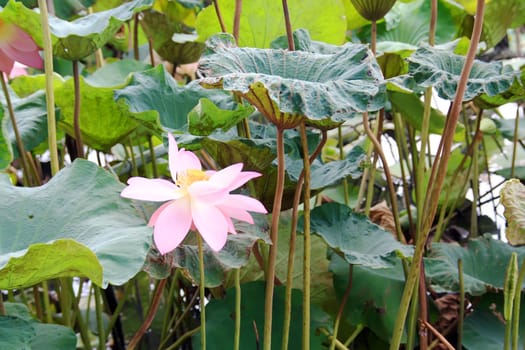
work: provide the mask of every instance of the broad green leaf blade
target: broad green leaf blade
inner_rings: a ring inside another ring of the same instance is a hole
[[[501,134],[504,138],[512,142],[514,139],[514,135],[517,131],[517,140],[521,140],[525,139],[525,122],[523,118],[519,118],[518,123],[518,129],[515,128],[516,124],[516,119],[512,118],[506,119],[495,118],[491,120],[493,120]]]
[[[2,349],[11,349],[16,350],[25,349],[40,350],[38,349],[70,350],[76,346],[77,340],[74,331],[70,328],[54,324],[43,324],[34,319],[31,315],[26,305],[19,303],[11,303],[7,302],[5,305],[7,316],[0,316],[0,345]],[[20,341],[27,342],[25,347],[20,345]],[[9,331],[8,335],[2,333],[2,331]],[[8,342],[7,346],[4,342]]]
[[[419,131],[421,130],[423,120],[424,108],[424,104],[419,97],[414,94],[409,94],[392,91],[388,92],[390,102],[397,112],[400,112],[404,120],[414,128]],[[432,108],[431,112],[429,130],[430,133],[441,135],[445,126],[446,120],[446,116],[437,109]],[[458,142],[463,141],[465,137],[465,132],[463,124],[458,123],[455,132],[454,140]]]
[[[206,334],[208,341],[212,340],[214,349],[233,349],[234,330],[235,300],[235,291],[233,288],[226,291],[225,299],[212,299],[206,306]],[[253,349],[256,337],[254,327],[255,326],[259,335],[263,335],[264,317],[264,300],[265,286],[264,282],[253,282],[241,285],[241,316],[240,349]],[[272,349],[277,349],[281,347],[282,337],[285,286],[279,286],[275,288],[273,300],[272,345]],[[315,330],[320,327],[329,328],[332,322],[330,316],[313,305],[311,312],[311,332],[310,345],[311,349],[323,349],[322,343],[327,339]],[[290,326],[290,348],[295,348],[300,342],[302,330],[302,309],[301,305],[302,293],[295,288],[292,292],[292,309],[293,321]],[[197,333],[192,339],[193,348],[198,349],[201,345],[200,340],[201,334]],[[262,336],[258,342],[262,348]]]
[[[61,277],[71,277],[78,276],[87,277],[100,286],[103,278],[102,267],[95,254],[87,247],[71,239],[60,239],[49,243],[34,243],[29,246],[28,249],[21,252],[9,253],[3,256],[0,261],[2,264],[0,272],[0,288],[5,289],[13,289],[29,287],[45,280]],[[39,267],[37,270],[33,267]]]
[[[13,107],[18,128],[21,137],[26,151],[32,150],[43,142],[47,140],[48,135],[47,124],[47,112],[45,91],[38,91],[24,98],[20,98],[10,90],[10,96]],[[14,157],[18,159],[18,148],[15,135],[10,118],[6,114],[6,130],[9,136],[9,140],[12,146]],[[7,108],[5,98],[1,95],[0,101],[7,114]],[[61,117],[57,110],[56,117],[58,121]]]
[[[138,124],[126,107],[114,102],[114,90],[124,87],[128,80],[128,74],[145,69],[148,65],[132,61],[124,60],[107,65],[89,77],[80,77],[80,94],[81,98],[80,117],[80,126],[84,143],[95,149],[105,151],[121,141],[137,128]],[[74,80],[70,78],[55,91],[56,97],[56,103],[61,109],[63,118],[58,125],[71,135],[74,135]]]
[[[196,42],[197,35],[182,34],[184,25],[180,22],[175,22],[162,13],[154,11],[149,11],[144,14],[142,25],[146,34],[152,41],[154,50],[165,60],[174,64],[178,65],[190,63],[198,61],[204,49],[204,44],[201,42]],[[184,40],[178,39],[183,37]]]
[[[506,237],[510,244],[515,245],[521,245],[525,244],[525,187],[518,179],[512,179],[505,182],[500,193],[500,203],[505,207],[504,215],[507,221],[507,225],[505,233]]]
[[[314,0],[288,0],[292,28],[306,28],[311,34],[313,39],[339,45],[345,41],[346,24],[345,15],[345,8],[340,0],[329,0],[321,2]],[[284,18],[282,14],[282,2],[278,0],[252,0],[243,2],[242,12],[240,20],[240,29],[239,46],[267,48],[274,39],[285,34]],[[204,41],[214,34],[222,32],[213,6],[209,6],[200,12],[197,18],[196,27],[200,40]],[[233,27],[233,20],[235,5],[235,0],[223,0],[218,2],[219,6],[227,31],[231,34]]]
[[[19,76],[15,78],[10,82],[10,86],[15,92],[18,96],[22,98],[31,95],[39,90],[44,90],[46,85],[46,78],[45,74],[38,74],[36,75],[25,75]],[[57,73],[53,73],[53,88],[56,89],[61,86],[65,82],[64,78]]]
[[[347,262],[354,265],[361,265],[372,268],[384,268],[392,266],[391,257],[400,254],[406,257],[413,255],[413,247],[399,243],[391,234],[380,227],[374,224],[364,215],[355,213],[348,207],[338,203],[327,203],[313,209],[311,213],[311,230],[319,235],[326,241],[329,246],[338,251],[341,252]]]
[[[0,223],[0,268],[4,269],[8,266],[10,257],[23,257],[31,245],[37,243],[46,243],[61,239],[72,239],[84,245],[94,252],[103,268],[102,288],[109,283],[117,285],[125,283],[141,269],[151,242],[151,230],[128,201],[120,197],[120,193],[124,186],[111,175],[91,162],[78,159],[69,167],[63,169],[46,184],[40,187],[24,188],[11,186],[5,178],[0,183]],[[29,265],[31,273],[38,273],[40,266]]]
[[[198,83],[194,82],[182,87],[178,85],[177,81],[167,72],[163,65],[158,65],[157,67],[138,73],[133,74],[129,83],[126,87],[115,91],[114,97],[119,103],[127,105],[127,109],[138,119],[143,121],[160,123],[163,127],[175,130],[187,128],[187,120],[188,114],[198,103],[201,98],[206,98],[212,101],[221,109],[234,110],[235,104],[230,94],[217,90],[208,90],[201,87]]]
[[[466,57],[451,53],[449,50],[444,50],[433,48],[419,48],[412,56],[408,58],[409,64],[409,73],[418,85],[425,88],[431,86],[437,90],[439,96],[444,99],[453,100],[456,92],[457,86]],[[476,60],[473,65],[468,81],[463,101],[471,100],[481,94],[485,93],[489,96],[494,96],[509,89],[519,76],[519,72],[514,71],[511,66],[504,66],[499,62],[492,62],[488,63]]]
[[[512,247],[504,242],[493,239],[487,236],[470,240],[465,248],[450,243],[433,243],[431,251],[425,261],[425,271],[428,280],[436,292],[457,292],[459,288],[457,265],[458,258],[463,260],[465,292],[473,296],[482,295],[489,291],[503,290],[504,282],[504,273],[513,251],[518,255],[519,265],[525,256],[525,249]]]
[[[205,243],[204,248],[205,286],[211,288],[222,285],[228,271],[245,266],[248,262],[251,250],[256,241],[261,240],[270,243],[268,233],[269,227],[265,216],[253,215],[257,220],[255,225],[251,225],[246,223],[238,223],[235,225],[238,232],[238,235],[229,235],[225,247],[218,252],[213,251]],[[173,256],[174,262],[177,267],[181,267],[187,273],[194,283],[198,285],[200,280],[200,274],[198,266],[198,248],[195,242],[188,242],[187,244],[183,244],[174,251]]]
[[[70,22],[51,16],[49,22],[52,38],[54,55],[70,60],[78,60],[89,55],[109,41],[120,28],[124,22],[130,19],[136,13],[151,7],[153,0],[134,0],[115,8],[106,11],[95,13],[82,17]],[[16,24],[29,33],[40,46],[42,46],[42,32],[39,14],[24,7],[22,3],[10,1],[0,14],[0,18],[7,22]]]
[[[3,106],[0,106],[0,170],[3,170],[9,167],[10,164],[13,159],[13,154],[11,144],[9,138],[7,127],[7,122],[9,117],[4,112]]]
[[[344,313],[347,322],[354,326],[363,325],[371,329],[373,333],[384,341],[388,343],[392,335],[401,298],[405,283],[405,279],[400,259],[392,259],[390,268],[376,269],[358,265],[353,267],[352,286]],[[348,286],[349,272],[349,264],[340,256],[332,253],[330,270],[333,274],[334,285],[339,302]]]
[[[188,113],[189,132],[194,135],[207,136],[217,129],[221,129],[222,131],[226,131],[253,113],[255,109],[251,106],[246,106],[239,104],[235,110],[224,110],[216,106],[213,102],[206,98],[203,98],[199,100],[199,103]]]
[[[366,46],[357,44],[346,44],[334,53],[324,54],[300,51],[292,51],[231,47],[231,43],[224,35],[209,41],[210,53],[201,59],[201,68],[208,78],[201,80],[201,84],[206,87],[221,88],[228,91],[232,91],[246,99],[271,121],[278,125],[284,124],[288,127],[295,127],[302,116],[316,122],[330,121],[335,122],[342,122],[362,112],[380,110],[385,104],[385,83],[378,65]]]

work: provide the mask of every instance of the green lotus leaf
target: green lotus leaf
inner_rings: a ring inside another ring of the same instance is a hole
[[[425,270],[428,281],[436,292],[457,292],[459,288],[457,265],[458,258],[463,261],[464,284],[465,292],[475,296],[491,291],[503,291],[505,270],[509,262],[512,252],[517,252],[519,265],[525,256],[525,250],[521,248],[515,248],[502,241],[492,239],[488,234],[486,236],[470,240],[465,247],[449,243],[434,243],[430,252],[425,260]]]
[[[240,348],[245,349],[254,348],[255,339],[260,335],[260,345],[263,346],[262,339],[264,320],[264,302],[265,286],[264,282],[254,282],[241,285],[241,315]],[[217,349],[233,349],[235,324],[235,288],[227,290],[223,299],[212,299],[206,306],[206,334],[208,341],[213,338],[213,347]],[[285,286],[277,286],[274,291],[273,304],[272,343],[280,346],[282,341],[282,335],[285,294]],[[327,338],[315,330],[321,327],[328,329],[333,322],[328,314],[313,305],[312,304],[311,315],[310,348],[315,349],[323,349],[323,342]],[[302,293],[295,288],[292,292],[292,309],[293,321],[290,326],[290,348],[294,348],[293,344],[300,344],[302,328]],[[192,339],[193,348],[198,349],[201,345],[200,340],[201,334],[197,333]]]
[[[352,287],[343,313],[347,322],[354,326],[361,325],[367,327],[382,340],[388,344],[391,338],[395,325],[396,318],[405,283],[405,278],[401,260],[393,258],[390,263],[391,267],[376,269],[359,265],[353,266],[352,279]],[[330,270],[333,274],[333,282],[338,300],[340,303],[348,285],[350,264],[337,254],[331,254]]]
[[[259,215],[253,215],[256,221],[254,225],[241,222],[235,224],[238,234],[234,235],[229,235],[225,247],[218,252],[213,251],[205,243],[204,248],[205,286],[210,288],[221,286],[227,276],[227,272],[233,269],[237,269],[244,266],[248,263],[251,250],[254,244],[259,240],[271,243],[268,234],[269,226],[265,216]],[[187,242],[177,248],[172,255],[174,263],[177,267],[181,267],[190,278],[198,285],[200,280],[200,276],[198,258],[198,248],[194,239],[194,242]]]
[[[91,54],[108,42],[120,28],[124,22],[132,18],[135,13],[142,11],[152,6],[154,0],[133,0],[133,1],[125,3],[118,7],[105,11],[95,13],[82,17],[70,22],[52,16],[48,19],[52,37],[54,55],[70,60],[78,60]],[[28,9],[20,2],[10,1],[0,14],[0,18],[10,23],[14,23],[30,34],[39,45],[42,46],[43,40],[39,14]]]
[[[20,97],[26,97],[40,90],[44,90],[46,86],[46,78],[45,74],[39,74],[35,75],[25,75],[19,76],[15,78],[10,82],[10,86],[16,94]],[[53,88],[56,89],[60,87],[65,81],[63,77],[56,73],[53,73]]]
[[[507,90],[495,96],[488,96],[487,94],[483,94],[477,97],[474,101],[476,105],[483,109],[492,109],[500,106],[506,104],[525,99],[525,65],[521,69],[521,79],[516,79],[513,83],[511,87]]]
[[[420,87],[431,87],[435,88],[442,99],[453,100],[456,92],[457,86],[465,60],[464,56],[453,54],[448,50],[444,50],[433,48],[419,48],[412,56],[408,58],[409,64],[409,74]],[[509,66],[505,66],[499,62],[492,62],[488,63],[477,60],[475,60],[469,77],[463,101],[471,100],[481,94],[485,93],[489,96],[494,96],[509,89],[519,75]]]
[[[516,118],[504,119],[494,118],[493,121],[496,125],[497,129],[500,131],[502,136],[509,141],[513,141],[515,132],[517,132],[517,140],[521,140],[525,139],[525,122],[520,117],[518,121],[518,126],[517,131],[515,127],[516,125]]]
[[[463,329],[463,345],[466,349],[471,350],[483,349],[484,350],[499,350],[505,348],[504,340],[505,338],[505,321],[503,317],[503,306],[504,302],[503,293],[487,293],[480,298],[472,312],[465,319]],[[523,334],[525,331],[525,324],[520,322],[518,333]],[[521,307],[518,317],[522,320],[525,316],[525,309]],[[523,348],[523,337],[519,337],[518,348]],[[522,293],[521,300],[525,297]]]
[[[45,91],[38,91],[26,97],[20,98],[10,90],[10,97],[14,110],[17,126],[26,151],[31,151],[43,142],[47,140],[48,135],[47,122],[47,109]],[[13,152],[14,158],[18,158],[19,153],[15,135],[10,118],[6,114],[5,119],[5,131],[8,135]],[[5,112],[7,112],[7,107],[4,95],[0,96],[0,102]],[[56,119],[59,120],[61,115],[57,110]]]
[[[195,135],[200,135],[205,136],[210,134],[217,129],[221,129],[226,131],[253,113],[254,109],[252,106],[246,106],[239,104],[235,110],[225,110],[218,108],[211,100],[204,98],[199,100],[199,103],[192,109],[188,115],[189,132]]]
[[[13,160],[13,156],[11,144],[7,130],[7,121],[9,117],[5,114],[3,106],[0,106],[0,170],[3,170],[9,167],[12,160]]]
[[[500,202],[505,207],[504,215],[507,221],[507,226],[505,233],[508,242],[513,245],[521,245],[525,244],[525,187],[518,179],[512,179],[505,182],[501,190]]]
[[[139,62],[130,60],[122,60],[105,66],[88,77],[80,77],[80,94],[81,98],[80,119],[80,127],[84,143],[97,150],[108,150],[113,146],[121,141],[128,135],[137,128],[138,124],[126,107],[114,102],[114,90],[125,87],[129,79],[127,74],[145,69],[149,66]],[[70,77],[65,83],[55,90],[56,103],[61,109],[63,118],[58,125],[71,135],[74,135],[74,80]]]
[[[331,54],[337,52],[340,48],[339,46],[330,44],[324,42],[312,40],[309,31],[303,28],[299,28],[293,32],[293,38],[294,42],[295,50],[324,54]],[[271,43],[270,48],[275,49],[288,49],[288,40],[287,35],[283,35],[278,37]]]
[[[345,16],[345,8],[340,0],[329,0],[321,2],[314,0],[288,0],[292,28],[306,28],[311,34],[313,39],[337,45],[345,42],[346,23]],[[240,29],[239,46],[246,47],[268,48],[274,39],[285,34],[284,18],[282,12],[282,2],[278,0],[252,0],[243,2],[242,12],[240,20]],[[204,41],[213,35],[222,32],[213,6],[208,6],[199,13],[197,18],[196,27],[200,40]],[[233,29],[233,19],[236,0],[223,0],[218,2],[220,10],[227,32],[232,33]]]
[[[385,104],[385,84],[380,69],[365,45],[345,44],[337,52],[330,54],[322,54],[300,51],[293,51],[231,47],[232,43],[224,34],[209,41],[210,52],[201,59],[201,68],[208,78],[202,79],[201,84],[206,87],[223,89],[227,91],[232,91],[246,99],[253,105],[267,118],[280,127],[289,128],[296,126],[303,116],[314,122],[328,120],[334,122],[342,122],[362,112],[380,110]]]
[[[179,86],[177,82],[166,70],[164,66],[160,65],[154,68],[138,73],[133,74],[129,83],[124,88],[115,91],[114,98],[133,114],[136,119],[149,122],[160,123],[163,127],[171,129],[187,129],[188,114],[198,103],[201,98],[208,98],[222,110],[235,110],[236,106],[231,95],[223,91],[204,89],[196,81],[184,86]]]
[[[198,61],[204,49],[204,44],[201,42],[196,42],[197,35],[183,34],[183,27],[182,23],[173,22],[165,15],[159,12],[153,11],[145,12],[142,22],[143,28],[146,34],[152,41],[154,50],[165,60],[176,65],[191,63]]]
[[[26,188],[12,186],[6,177],[0,178],[0,223],[0,267],[2,275],[0,288],[4,289],[14,276],[10,276],[10,265],[20,266],[19,272],[26,274],[28,279],[33,274],[45,274],[48,268],[53,271],[63,268],[66,275],[72,275],[68,272],[74,267],[79,269],[91,263],[87,268],[92,270],[96,268],[88,254],[84,252],[81,260],[75,261],[74,255],[61,256],[61,260],[53,259],[57,247],[73,240],[86,247],[94,253],[103,269],[103,277],[93,280],[104,288],[108,283],[123,284],[135,275],[141,269],[151,242],[151,230],[129,201],[120,197],[123,186],[115,177],[88,161],[78,159],[70,166],[63,169],[46,184],[40,187]],[[33,248],[40,252],[39,256],[30,255]],[[70,259],[76,263],[73,267],[68,264]],[[55,243],[59,240],[67,240],[63,243]],[[42,264],[33,264],[37,261]],[[9,276],[6,280],[3,276]]]
[[[70,328],[54,324],[43,324],[33,319],[28,309],[24,304],[16,303],[5,303],[6,316],[0,316],[0,348],[8,350],[16,350],[23,349],[34,350],[43,349],[66,350],[72,349],[76,346],[77,340],[74,331]]]
[[[354,265],[361,265],[372,268],[384,268],[392,266],[391,257],[397,254],[407,257],[413,255],[413,247],[399,243],[391,234],[380,227],[374,224],[364,215],[355,213],[347,206],[337,203],[332,202],[320,206],[313,209],[311,213],[311,231],[316,233],[322,237],[330,247],[340,252],[347,262]]]

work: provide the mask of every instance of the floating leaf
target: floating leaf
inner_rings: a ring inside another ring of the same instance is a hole
[[[392,335],[401,298],[405,283],[405,279],[400,259],[392,259],[388,268],[376,269],[358,265],[353,266],[352,286],[344,312],[347,322],[354,326],[359,325],[367,326],[375,334],[384,341],[388,343]],[[331,259],[330,270],[333,274],[334,287],[339,300],[341,300],[348,285],[350,265],[341,257],[333,253]]]
[[[342,122],[362,112],[380,110],[385,104],[385,84],[379,67],[366,46],[357,44],[346,44],[333,54],[322,54],[300,51],[291,51],[232,47],[226,36],[215,37],[209,42],[211,53],[201,58],[201,68],[209,78],[201,80],[201,84],[206,87],[221,88],[228,91],[232,91],[246,99],[266,117],[280,127],[291,128],[298,124],[302,115],[315,122]]]
[[[105,11],[95,13],[82,17],[70,22],[52,16],[48,19],[52,37],[54,55],[70,60],[78,60],[91,54],[96,50],[102,47],[106,42],[110,40],[121,27],[123,23],[131,18],[136,13],[151,7],[153,0],[134,0],[115,8]],[[37,43],[42,47],[43,37],[40,21],[40,15],[26,8],[21,2],[10,1],[0,14],[0,18],[7,22],[16,24],[31,35]]]
[[[465,57],[451,53],[449,50],[444,50],[433,48],[419,48],[412,56],[408,58],[409,64],[409,73],[414,79],[417,84],[422,87],[431,87],[435,88],[442,99],[453,100],[455,95],[462,69],[465,61]],[[488,63],[475,60],[469,77],[463,101],[468,101],[485,92],[488,96],[494,96],[507,90],[511,87],[518,75],[510,66],[504,66],[499,62],[492,62]]]
[[[150,122],[156,122],[158,119],[163,127],[171,129],[185,129],[187,126],[187,120],[188,114],[198,103],[201,98],[206,98],[212,101],[220,108],[226,110],[234,110],[236,105],[233,100],[230,94],[217,90],[208,90],[201,87],[197,82],[193,82],[185,86],[179,86],[176,80],[166,72],[164,66],[160,65],[156,67],[142,72],[133,74],[129,83],[126,87],[115,91],[114,97],[116,101],[126,105],[129,110],[137,119]]]
[[[124,186],[111,175],[89,161],[78,159],[70,167],[63,169],[46,184],[40,187],[24,188],[12,186],[5,177],[0,183],[0,209],[2,226],[0,224],[0,271],[9,276],[11,265],[23,266],[28,277],[33,274],[45,274],[46,270],[55,271],[60,268],[70,269],[69,263],[62,258],[62,262],[52,259],[57,243],[53,246],[53,241],[64,239],[74,240],[90,249],[96,256],[103,269],[102,279],[93,281],[104,287],[109,283],[116,284],[123,284],[135,275],[141,269],[151,242],[151,231],[128,200],[119,197]],[[48,256],[47,265],[36,265],[30,254],[32,249],[39,249],[41,257]],[[9,279],[1,279],[2,283],[10,283]],[[15,287],[2,285],[2,289]],[[94,261],[82,262],[83,266]]]
[[[520,263],[525,256],[525,250],[521,248],[514,248],[504,242],[492,239],[489,235],[470,240],[464,248],[452,243],[434,243],[428,256],[425,260],[425,270],[427,278],[436,292],[457,292],[459,288],[457,265],[458,258],[463,261],[464,280],[465,292],[471,295],[481,295],[489,291],[502,290],[504,285],[504,272],[510,259],[512,252],[516,252]]]
[[[505,231],[505,235],[510,244],[515,245],[521,245],[525,244],[525,187],[518,179],[512,179],[505,182],[501,190],[500,202],[505,208],[504,215],[507,221],[507,227]]]
[[[389,258],[397,254],[409,257],[413,254],[413,247],[399,243],[391,234],[380,227],[374,224],[364,215],[355,213],[347,206],[337,203],[332,202],[320,206],[313,209],[311,213],[311,231],[317,233],[326,241],[329,246],[338,251],[341,252],[347,262],[354,265],[361,265],[373,268],[383,268],[392,266],[392,262]]]
[[[345,41],[346,24],[344,6],[340,0],[329,0],[321,2],[314,0],[289,0],[288,4],[292,28],[304,28],[309,31],[313,39],[339,45]],[[282,2],[277,0],[251,0],[243,3],[242,14],[240,20],[240,31],[239,46],[267,48],[274,39],[285,34],[284,18],[282,14]],[[196,27],[200,40],[204,41],[214,34],[222,32],[213,6],[208,6],[198,14]],[[224,0],[219,2],[219,6],[227,31],[232,33],[235,4],[235,0]]]
[[[206,335],[208,340],[213,339],[213,347],[217,349],[233,349],[235,322],[235,289],[228,289],[224,299],[212,299],[206,306]],[[254,282],[241,285],[241,316],[240,349],[253,349],[257,334],[264,335],[264,302],[265,286],[264,282]],[[272,344],[281,344],[282,338],[285,292],[284,286],[277,286],[274,291],[273,304]],[[323,349],[322,342],[327,339],[315,330],[321,327],[327,328],[333,322],[328,315],[313,305],[311,312],[310,348],[315,349]],[[292,294],[292,313],[294,320],[290,326],[290,344],[300,342],[302,331],[302,294],[299,290],[293,289]],[[200,349],[200,332],[192,338],[193,348]],[[263,346],[261,336],[259,345]]]

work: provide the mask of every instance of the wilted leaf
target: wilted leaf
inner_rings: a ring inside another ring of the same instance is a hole
[[[506,237],[510,244],[515,245],[521,245],[525,244],[525,187],[518,179],[512,179],[505,182],[500,193],[500,203],[505,207],[504,215],[507,221],[507,227],[505,231]]]

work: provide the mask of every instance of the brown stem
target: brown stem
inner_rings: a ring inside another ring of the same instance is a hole
[[[371,50],[375,57],[376,52],[377,34],[377,23],[374,19],[371,24]]]
[[[139,28],[139,13],[136,13],[134,16],[133,38],[133,43],[134,59],[138,61],[140,57],[139,52],[139,40],[138,36]]]
[[[219,0],[213,0],[213,2],[216,14],[221,28],[221,30],[223,33],[227,33],[226,27],[223,20],[219,6],[218,1]]]
[[[149,328],[154,318],[159,307],[163,291],[167,281],[167,279],[162,279],[164,280],[160,280],[155,291],[151,304],[145,319],[141,326],[134,335],[130,341],[128,345],[127,350],[134,350],[139,343],[142,337],[146,332]]]
[[[432,46],[436,45],[435,44],[435,38],[436,28],[438,9],[438,0],[431,0],[431,15],[430,19],[429,36],[429,44]]]
[[[335,320],[334,327],[334,331],[331,345],[329,350],[334,350],[335,348],[338,332],[340,321],[342,317],[344,310],[352,288],[353,280],[353,264],[349,264],[349,280],[339,307],[337,315]]]
[[[439,169],[433,173],[438,174],[436,180],[430,184],[427,194],[427,199],[424,212],[427,215],[423,222],[420,239],[418,239],[413,257],[413,259],[400,303],[400,307],[396,319],[390,346],[390,350],[395,350],[399,349],[409,305],[413,291],[419,277],[423,254],[425,249],[425,244],[429,234],[431,225],[437,209],[438,199],[442,188],[450,154],[455,129],[461,108],[461,103],[465,92],[468,79],[474,60],[482,30],[484,11],[484,0],[478,0],[475,20],[470,45],[460,78],[454,102],[450,111],[447,124],[443,134],[442,145],[443,152],[440,160],[436,160],[433,165],[433,169]]]
[[[425,278],[424,265],[422,265],[420,270],[419,287],[418,291],[419,293],[419,310],[420,320],[427,321],[428,317],[427,300],[427,293],[425,282]],[[428,334],[425,328],[421,328],[419,333],[420,341],[420,350],[427,350],[428,346]]]
[[[289,51],[293,51],[295,50],[295,46],[293,36],[292,28],[290,20],[289,10],[287,0],[282,0],[283,11],[284,15],[286,31],[287,34],[288,46]]]
[[[234,21],[233,24],[233,35],[235,39],[237,46],[239,45],[239,38],[240,24],[240,20],[242,9],[242,0],[236,0],[235,3]]]
[[[430,324],[426,321],[422,320],[420,320],[421,324],[421,328],[422,327],[426,328],[432,332],[432,334],[438,338],[442,345],[443,345],[449,350],[455,350],[455,348],[449,343],[445,337]]]
[[[74,126],[74,131],[76,143],[77,153],[79,158],[84,158],[84,154],[82,138],[80,124],[80,102],[81,104],[80,97],[81,99],[80,92],[80,82],[78,62],[77,60],[73,60],[73,68],[74,90],[74,118],[73,122]]]

